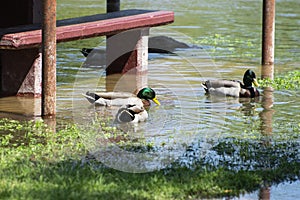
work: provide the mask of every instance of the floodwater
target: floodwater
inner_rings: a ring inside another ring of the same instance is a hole
[[[129,9],[133,8],[175,10],[175,23],[170,25],[151,29],[150,36],[166,35],[191,46],[192,48],[175,50],[173,54],[149,54],[148,73],[144,78],[157,93],[158,98],[161,102],[161,106],[151,106],[148,121],[140,124],[129,132],[139,138],[143,137],[148,142],[161,148],[160,160],[152,157],[146,158],[161,164],[160,167],[165,167],[170,162],[175,160],[183,153],[187,146],[191,146],[197,141],[201,141],[202,157],[222,139],[227,137],[245,139],[253,138],[258,141],[267,136],[277,138],[283,136],[288,140],[292,139],[299,144],[299,134],[292,131],[294,126],[299,126],[299,91],[275,90],[268,93],[268,99],[261,97],[255,100],[226,98],[207,97],[200,85],[203,80],[214,78],[241,79],[245,70],[249,68],[254,70],[259,78],[261,74],[260,56],[262,1],[228,1],[210,1],[206,0],[194,1],[148,1],[144,0],[134,1],[121,1],[122,9]],[[89,66],[85,64],[86,60],[80,52],[82,47],[103,49],[105,45],[104,38],[96,38],[79,41],[58,44],[57,67],[57,121],[72,121],[84,126],[94,119],[95,110],[102,117],[113,116],[116,110],[112,108],[97,108],[90,106],[81,94],[87,91],[104,91],[106,87],[106,78],[104,72],[104,66]],[[300,62],[300,16],[299,12],[300,4],[299,0],[276,0],[276,38],[275,61],[275,76],[293,70],[299,70]],[[58,5],[58,19],[83,15],[101,13],[105,11],[104,2],[90,1],[87,6],[84,0],[70,1],[59,0]],[[0,108],[3,113],[27,113],[41,105],[38,101],[33,104],[27,99],[10,97],[0,99]],[[299,195],[299,181],[292,184],[287,183],[271,187],[271,199],[280,199],[279,195],[289,200]],[[257,199],[257,192],[240,197],[244,199]],[[119,82],[115,85],[114,90],[118,90],[123,83]],[[266,97],[267,93],[260,90]],[[287,124],[291,127],[283,126]]]

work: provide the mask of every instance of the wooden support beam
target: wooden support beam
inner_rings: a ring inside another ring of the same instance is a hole
[[[269,65],[274,64],[274,58],[275,38],[275,0],[263,0],[263,25],[262,32],[263,30],[262,37],[262,65]]]
[[[47,116],[56,115],[56,0],[43,0],[43,12],[42,35],[42,115]]]
[[[106,66],[106,91],[116,91],[133,92],[138,89],[140,89],[147,86],[148,59],[148,46],[149,28],[142,29],[131,30],[124,32],[108,37],[106,44]]]
[[[61,20],[57,21],[56,36],[57,42],[64,42],[100,36],[111,35],[132,29],[150,27],[165,25],[174,22],[174,13],[170,11],[133,10],[125,10],[122,11],[104,14],[100,14],[69,19]],[[11,50],[31,48],[36,47],[40,47],[41,43],[41,27],[36,24],[0,29],[0,49]]]

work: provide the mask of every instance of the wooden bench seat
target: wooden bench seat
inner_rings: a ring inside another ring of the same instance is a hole
[[[174,13],[171,11],[133,10],[125,10],[116,12],[108,13],[62,20],[57,21],[57,42],[69,41],[93,37],[109,35],[132,29],[158,26],[174,22]],[[40,46],[42,38],[41,33],[41,24],[31,24],[22,26],[0,29],[0,49],[11,49],[11,50],[32,48]]]

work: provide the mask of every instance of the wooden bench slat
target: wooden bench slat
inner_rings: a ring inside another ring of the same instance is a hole
[[[160,11],[138,10],[125,10],[123,11],[82,17],[57,21],[57,42],[69,41],[94,37],[115,34],[124,31],[137,28],[158,26],[174,22],[174,13],[170,11]],[[22,49],[35,47],[39,47],[41,44],[41,32],[40,25],[36,24],[29,25],[4,29],[0,30],[0,49]]]

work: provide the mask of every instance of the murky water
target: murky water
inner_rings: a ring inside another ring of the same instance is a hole
[[[241,100],[230,98],[208,98],[199,84],[206,79],[215,78],[241,79],[245,70],[251,68],[260,76],[261,9],[262,1],[210,1],[206,0],[196,1],[154,1],[138,0],[140,1],[121,1],[122,9],[137,8],[175,10],[175,23],[166,27],[152,28],[149,36],[164,35],[170,36],[175,39],[201,48],[180,49],[175,51],[175,54],[149,54],[149,61],[148,84],[156,90],[162,105],[150,107],[148,121],[139,125],[134,132],[140,137],[144,137],[155,146],[164,146],[165,150],[176,157],[180,154],[183,146],[187,146],[198,140],[204,141],[210,138],[210,143],[206,142],[208,149],[212,147],[217,139],[228,137],[248,138],[250,133],[257,137],[257,133],[263,132],[258,124],[263,121],[264,107],[261,98],[254,100]],[[114,109],[97,108],[91,107],[81,94],[88,90],[94,90],[101,91],[105,90],[104,67],[79,67],[86,61],[79,51],[82,47],[105,48],[104,38],[93,39],[58,44],[57,75],[58,80],[57,97],[57,118],[82,124],[86,123],[94,117],[93,113],[96,111],[110,117],[115,113]],[[295,0],[286,1],[278,0],[276,4],[276,54],[275,75],[300,68],[300,33],[298,29],[300,24],[299,1]],[[290,123],[292,127],[299,122],[299,91],[274,91],[272,95],[273,103],[271,118],[279,125],[267,130],[269,135],[285,132],[293,136],[294,132],[280,129],[280,123]],[[97,1],[89,1],[89,5],[84,6],[86,1],[67,1],[59,0],[58,5],[58,18],[64,18],[82,15],[100,13],[105,11],[105,5]],[[0,109],[9,113],[22,112],[26,113],[38,106],[39,102],[34,103],[31,109],[27,100],[20,100],[13,97],[0,100]],[[292,188],[299,187],[299,181],[290,187],[286,185],[272,188],[272,193],[291,193],[297,196],[299,192]],[[250,195],[249,199],[256,199]],[[168,150],[172,147],[173,151]]]

